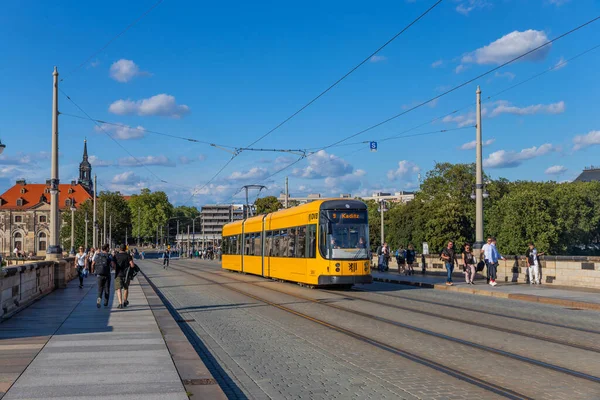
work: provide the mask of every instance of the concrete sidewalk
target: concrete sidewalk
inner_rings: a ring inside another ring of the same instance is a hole
[[[463,277],[458,277],[454,273],[453,278],[454,286],[446,286],[446,276],[432,275],[422,275],[420,270],[415,269],[415,274],[409,276],[400,274],[395,270],[390,270],[386,272],[372,271],[374,281],[409,285],[479,295],[490,296],[555,305],[578,309],[600,310],[600,290],[592,289],[561,287],[538,285],[531,285],[523,283],[507,283],[501,282],[495,287],[486,284],[485,277],[478,273],[475,285],[467,285]]]
[[[112,286],[109,307],[96,308],[96,277],[90,277],[85,280],[84,289],[78,289],[78,280],[71,281],[65,289],[55,291],[0,325],[0,396],[3,400],[60,398],[65,399],[93,398],[148,399],[189,399],[149,304],[137,280],[130,285],[130,305],[127,309],[118,310]]]

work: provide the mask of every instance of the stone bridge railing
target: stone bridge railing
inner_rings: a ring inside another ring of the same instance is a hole
[[[600,288],[600,257],[582,256],[540,256],[541,267],[540,271],[542,282],[547,285],[581,287]],[[527,262],[524,256],[507,256],[505,261],[500,260],[497,272],[499,281],[510,282],[527,282]],[[437,255],[417,255],[417,261],[419,265],[415,269],[420,270],[425,265],[426,274],[445,275],[446,271],[443,263]],[[462,274],[462,258],[458,259],[459,268],[455,268],[455,275]],[[396,267],[395,257],[391,257],[390,264],[392,268]]]
[[[2,268],[0,274],[0,319],[8,318],[15,313],[26,307],[36,300],[58,288],[64,288],[69,281],[76,277],[76,270],[74,266],[74,258],[68,258],[60,261],[43,261],[31,262],[26,264],[10,266]]]

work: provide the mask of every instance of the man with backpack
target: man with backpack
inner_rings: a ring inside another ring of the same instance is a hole
[[[134,264],[132,256],[127,252],[125,244],[120,245],[120,251],[115,256],[115,290],[119,303],[118,307],[119,309],[127,307],[129,303],[128,300],[128,289],[130,278],[129,280],[128,273],[130,268],[134,268]]]
[[[97,276],[98,291],[97,302],[97,308],[101,308],[101,303],[103,292],[105,297],[104,306],[108,306],[110,291],[110,287],[111,271],[114,267],[114,262],[108,252],[109,248],[110,248],[108,244],[103,244],[101,251],[94,256],[92,266],[93,271]]]
[[[165,250],[163,253],[163,268],[166,269],[168,268],[169,264],[170,255],[170,251],[169,250]]]

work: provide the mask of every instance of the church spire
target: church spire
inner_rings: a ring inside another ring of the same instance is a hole
[[[92,167],[88,159],[87,144],[87,140],[84,140],[84,145],[83,158],[81,162],[79,168],[79,178],[78,183],[82,185],[89,193],[92,193],[93,185],[91,177],[91,173]]]
[[[87,143],[87,139],[84,139],[84,145],[83,160],[86,161],[88,160]]]

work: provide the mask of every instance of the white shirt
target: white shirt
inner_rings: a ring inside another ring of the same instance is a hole
[[[83,267],[85,266],[85,262],[87,255],[86,253],[80,254],[81,253],[77,253],[76,256],[76,262],[78,266]]]
[[[16,255],[18,255],[19,251],[20,250],[16,247],[15,246],[14,253]]]
[[[486,244],[483,245],[481,249],[484,254],[484,259],[487,261],[492,261],[493,259],[493,249],[491,244],[486,243]]]

